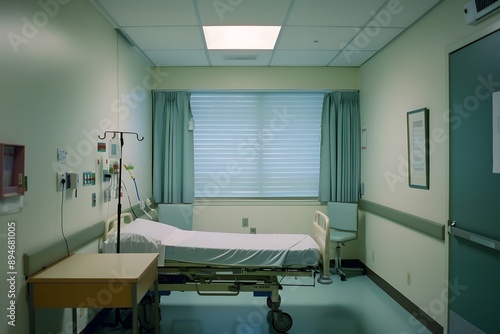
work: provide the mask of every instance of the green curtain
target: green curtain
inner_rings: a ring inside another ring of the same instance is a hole
[[[189,92],[153,92],[153,197],[157,203],[193,203],[194,199],[194,149],[193,140],[192,117]]]
[[[319,200],[326,202],[357,202],[359,198],[360,182],[360,154],[361,150],[360,143],[360,121],[359,92],[338,92],[328,93],[324,95],[321,128],[320,174]]]

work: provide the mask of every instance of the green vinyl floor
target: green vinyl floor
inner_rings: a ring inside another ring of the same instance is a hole
[[[292,319],[292,328],[286,333],[309,334],[325,334],[329,333],[350,334],[425,334],[430,332],[366,276],[351,274],[346,281],[341,281],[338,276],[332,276],[334,282],[330,285],[313,284],[311,278],[288,278],[282,282],[287,285],[280,291],[282,311],[288,313]],[[259,334],[277,333],[269,322],[269,312],[265,297],[254,297],[252,293],[242,293],[237,296],[200,296],[195,292],[174,292],[167,296],[161,296],[161,312],[160,333],[165,334]],[[113,327],[108,321],[97,330],[97,334],[132,333],[131,328]],[[291,287],[287,284],[297,284]]]

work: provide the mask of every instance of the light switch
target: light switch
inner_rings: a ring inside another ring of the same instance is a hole
[[[58,148],[57,151],[57,162],[62,164],[66,163],[67,150],[66,152],[66,150],[62,148]]]

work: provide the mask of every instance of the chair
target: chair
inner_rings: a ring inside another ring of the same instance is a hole
[[[333,202],[327,202],[327,214],[330,220],[330,241],[337,243],[335,259],[335,267],[331,269],[332,274],[338,274],[343,282],[346,280],[346,276],[343,270],[347,270],[364,271],[364,268],[343,268],[341,261],[341,246],[345,242],[357,239],[358,221],[357,209],[358,207],[357,203]]]

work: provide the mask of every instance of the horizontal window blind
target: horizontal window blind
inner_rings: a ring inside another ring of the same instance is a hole
[[[317,197],[319,184],[320,129],[323,93],[313,92],[281,92],[277,93],[263,92],[248,93],[244,92],[224,93],[216,92],[191,94],[191,106],[194,119],[195,197],[241,198],[262,198]]]

